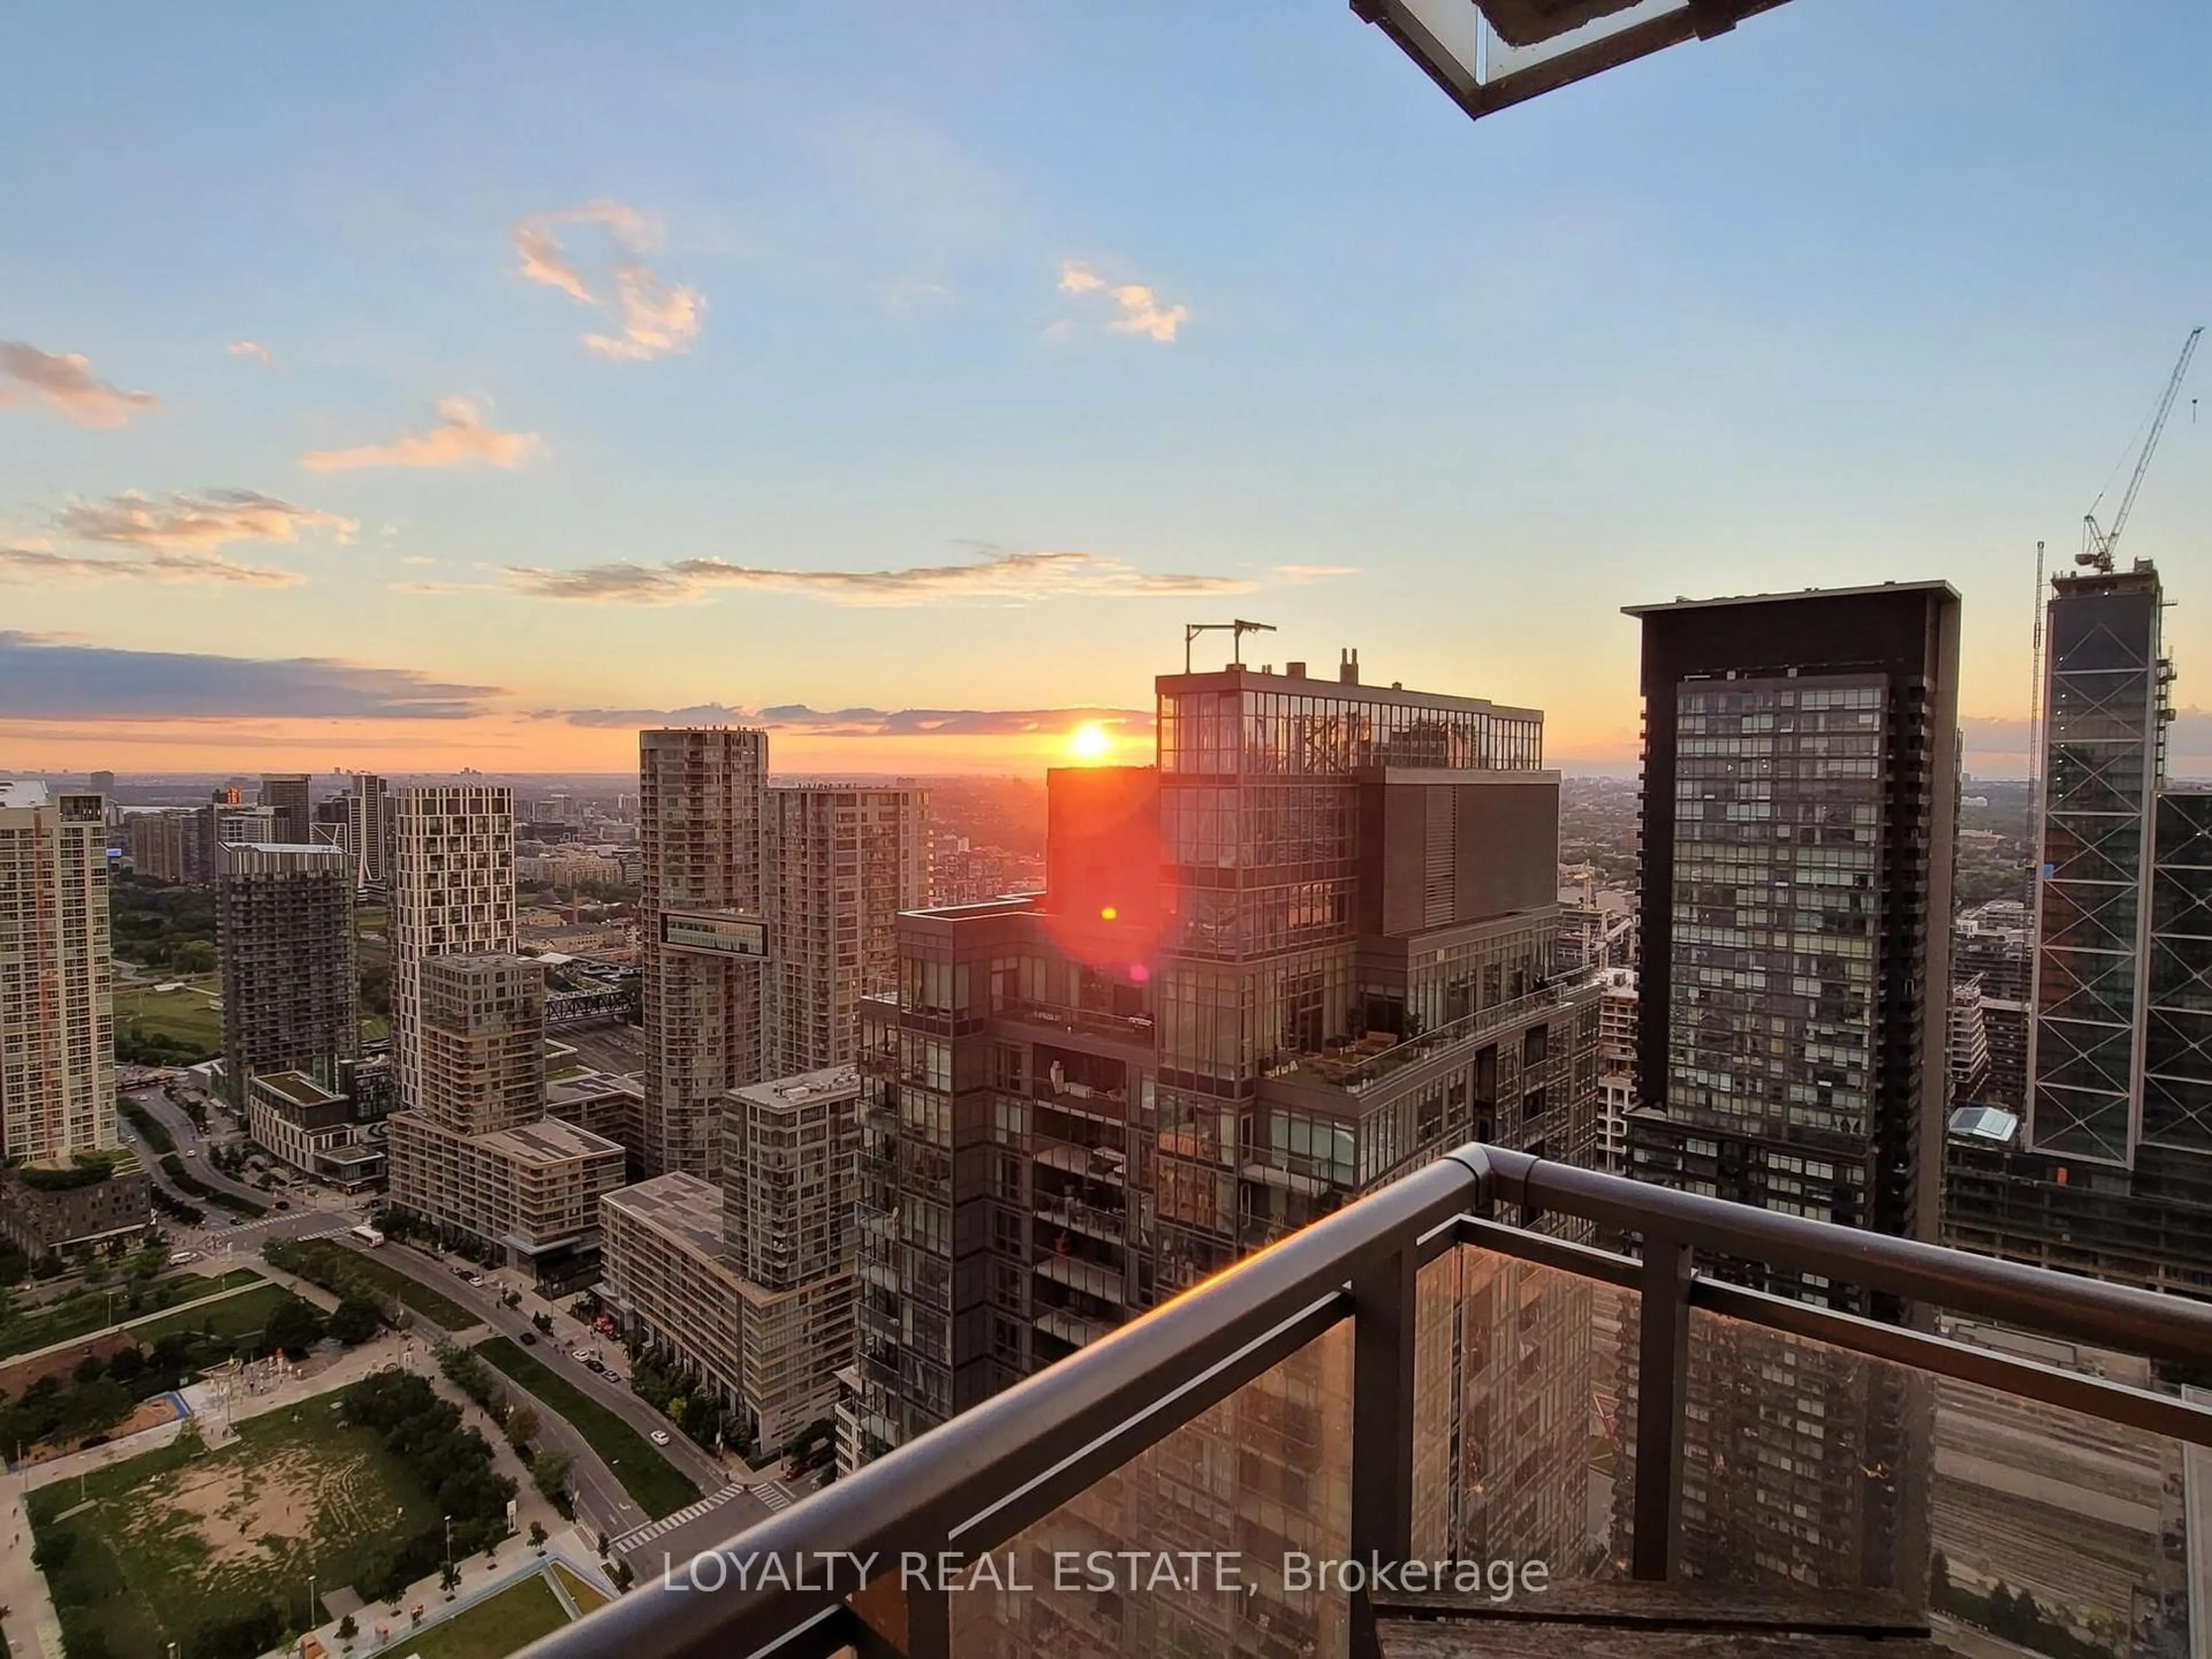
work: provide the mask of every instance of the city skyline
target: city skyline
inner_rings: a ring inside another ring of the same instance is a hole
[[[2186,84],[2212,21],[1971,4],[1926,16],[1895,0],[1868,9],[1783,8],[1706,50],[1639,65],[1468,133],[1389,44],[1337,7],[1098,18],[955,9],[924,21],[833,7],[795,21],[701,15],[649,40],[577,23],[522,36],[488,19],[254,21],[242,13],[44,22],[52,61],[101,64],[101,143],[74,141],[93,88],[64,68],[0,111],[0,142],[42,161],[3,179],[0,330],[0,763],[10,768],[621,770],[637,729],[708,716],[769,726],[794,772],[1033,772],[1096,720],[1123,758],[1149,746],[1146,689],[1187,619],[1273,621],[1252,661],[1364,649],[1371,675],[1546,708],[1555,765],[1625,773],[1635,765],[1634,635],[1619,605],[1879,580],[1948,579],[1962,592],[1968,769],[2021,773],[2033,543],[2066,568],[2077,522],[2136,430],[2203,295],[2208,114]],[[2212,489],[2193,394],[2185,392],[2126,546],[2175,572],[2174,653],[2212,660],[2212,600],[2185,579]],[[191,65],[232,64],[271,90],[217,112],[180,106]],[[2172,770],[2212,773],[2212,717],[2183,683]],[[2073,258],[2087,202],[2100,258]]]

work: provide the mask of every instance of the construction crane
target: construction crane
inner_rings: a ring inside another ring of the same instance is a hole
[[[1231,631],[1233,635],[1233,665],[1242,667],[1241,653],[1242,638],[1245,634],[1263,631],[1276,631],[1273,625],[1237,619],[1227,623],[1200,623],[1186,624],[1186,672],[1191,672],[1192,647],[1195,640],[1200,634],[1210,631]]]
[[[2202,325],[2190,332],[2154,415],[2140,457],[2108,531],[2099,526],[2094,508],[2103,501],[2102,491],[2084,520],[2083,550],[2075,556],[2075,565],[2110,574],[2115,568],[2115,550],[2203,330]]]

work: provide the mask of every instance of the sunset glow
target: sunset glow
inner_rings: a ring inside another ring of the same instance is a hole
[[[1068,754],[1079,762],[1088,763],[1104,760],[1112,751],[1114,740],[1103,726],[1097,722],[1086,722],[1074,730],[1067,739]]]

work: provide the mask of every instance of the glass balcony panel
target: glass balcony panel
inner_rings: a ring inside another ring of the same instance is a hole
[[[1640,1298],[1635,1293],[1469,1246],[1449,1252],[1422,1269],[1418,1282],[1413,1555],[1424,1561],[1545,1563],[1552,1583],[1626,1575],[1626,1557],[1614,1560],[1613,1512],[1631,1503],[1631,1469],[1620,1426],[1621,1400],[1632,1396]]]
[[[2187,1507],[2212,1500],[2212,1453],[2142,1430],[1699,1311],[1692,1315],[1683,1498],[1683,1564],[1693,1577],[1806,1589],[1887,1589],[1929,1614],[1939,1643],[1975,1656],[2021,1649],[2060,1659],[2190,1653]],[[1959,1320],[1942,1320],[1939,1334],[2046,1364],[2165,1393],[2142,1359]]]
[[[952,1650],[965,1659],[1113,1659],[1127,1653],[1192,1659],[1344,1659],[1348,1649],[1348,1598],[1332,1581],[1328,1590],[1293,1588],[1298,1557],[1342,1561],[1350,1553],[1351,1330],[1341,1324],[994,1552],[994,1565],[977,1564],[950,1595]]]

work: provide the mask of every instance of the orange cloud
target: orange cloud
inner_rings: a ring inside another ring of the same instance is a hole
[[[80,426],[94,428],[114,428],[125,425],[135,415],[160,407],[160,400],[149,392],[120,390],[93,376],[89,360],[82,355],[47,353],[23,341],[0,341],[0,407],[18,404],[27,392]]]
[[[581,337],[587,349],[615,361],[640,361],[688,350],[702,332],[706,301],[696,288],[665,283],[636,256],[659,246],[662,234],[659,222],[623,203],[604,199],[574,208],[533,216],[515,227],[514,239],[523,278],[562,291],[577,302],[608,312],[620,325],[619,333],[589,333]],[[554,227],[582,224],[600,228],[630,258],[616,262],[611,273],[614,289],[611,300],[603,297],[569,257]]]
[[[238,340],[230,343],[226,349],[228,355],[248,358],[258,362],[266,367],[274,367],[273,356],[265,346],[252,340]]]
[[[313,472],[381,467],[454,468],[489,465],[511,469],[520,465],[544,449],[543,441],[538,434],[502,432],[485,425],[472,403],[462,398],[447,398],[437,403],[438,424],[424,433],[404,433],[389,443],[335,450],[308,451],[299,457],[301,466]]]
[[[198,495],[174,493],[155,499],[132,490],[97,501],[73,501],[57,516],[60,527],[80,540],[170,550],[203,550],[241,539],[295,543],[302,529],[327,529],[340,543],[348,540],[358,527],[356,522],[328,512],[301,507],[252,490],[222,489]]]
[[[622,325],[621,335],[590,334],[584,337],[585,346],[599,355],[620,361],[637,361],[688,350],[702,331],[706,301],[696,289],[664,283],[644,265],[632,264],[616,270],[617,299]]]
[[[141,558],[99,558],[64,554],[38,548],[0,547],[0,580],[30,581],[42,584],[115,580],[148,580],[163,582],[206,581],[246,586],[273,586],[295,585],[302,579],[290,571],[237,563],[211,554],[160,551]]]
[[[1105,291],[1121,312],[1106,324],[1110,331],[1144,336],[1163,343],[1172,342],[1191,314],[1185,305],[1164,305],[1153,288],[1135,283],[1110,286],[1086,261],[1062,261],[1056,286],[1060,293],[1078,295]],[[1054,338],[1065,337],[1065,331],[1051,333]]]
[[[1099,554],[1066,551],[997,551],[982,559],[962,564],[871,571],[817,570],[742,566],[716,558],[691,558],[657,566],[621,562],[571,569],[508,567],[505,577],[508,590],[537,598],[577,602],[657,605],[696,602],[724,587],[795,593],[845,605],[893,607],[969,599],[1041,600],[1075,596],[1167,597],[1249,592],[1256,585],[1232,576],[1144,573],[1123,560]]]

